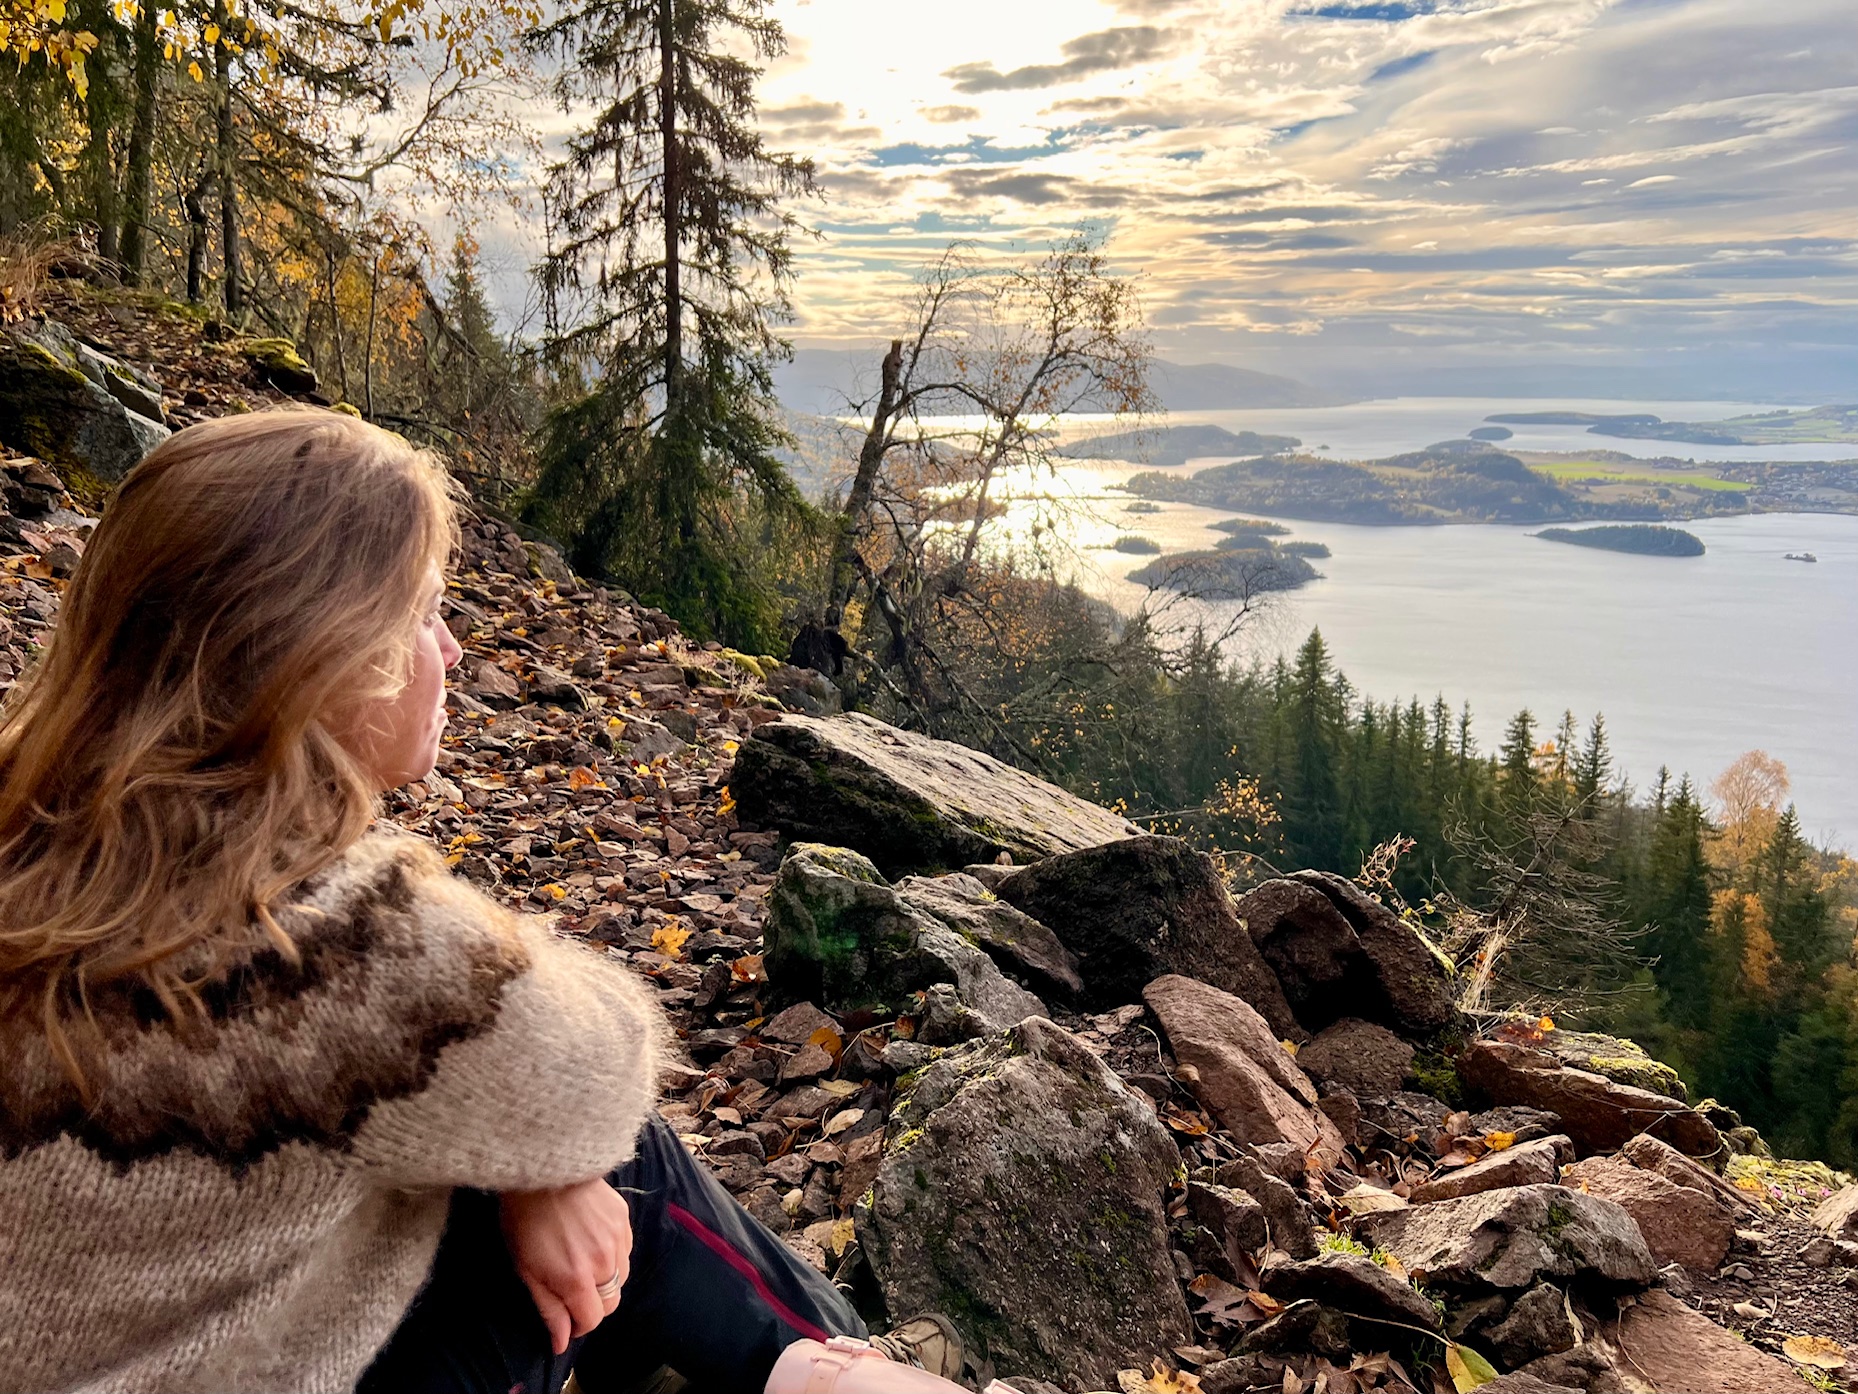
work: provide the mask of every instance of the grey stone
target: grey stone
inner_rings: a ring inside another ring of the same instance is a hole
[[[770,666],[763,674],[763,684],[766,691],[791,711],[814,717],[827,717],[839,713],[843,707],[843,695],[829,677],[812,669],[786,664]]]
[[[1327,1090],[1340,1089],[1361,1098],[1383,1098],[1400,1091],[1415,1054],[1413,1047],[1382,1025],[1346,1017],[1323,1029],[1298,1053],[1297,1062],[1301,1069]]]
[[[908,903],[940,920],[950,928],[981,946],[1007,971],[1030,981],[1034,989],[1063,1001],[1076,997],[1084,990],[1077,959],[1047,927],[999,897],[971,875],[956,873],[935,878],[909,877],[897,883],[898,894]]]
[[[1029,1019],[1006,1034],[953,1049],[931,1064],[892,1111],[884,1155],[868,1201],[856,1210],[859,1240],[892,1312],[936,1310],[951,1314],[965,1341],[1005,1379],[1019,1374],[1076,1389],[1114,1388],[1118,1369],[1145,1365],[1193,1336],[1171,1258],[1163,1199],[1179,1164],[1178,1151],[1149,1104],[1130,1092],[1084,1044],[1044,1019]]]
[[[618,737],[628,748],[628,755],[633,760],[648,763],[662,756],[670,756],[685,749],[687,743],[681,740],[666,727],[653,719],[633,714],[624,718],[624,729]]]
[[[1207,1181],[1190,1181],[1187,1194],[1189,1212],[1208,1242],[1197,1248],[1196,1255],[1228,1281],[1235,1281],[1241,1261],[1266,1245],[1269,1238],[1269,1225],[1263,1208],[1257,1200],[1246,1192]]]
[[[1540,1357],[1571,1350],[1581,1338],[1573,1323],[1565,1294],[1552,1284],[1540,1284],[1516,1299],[1504,1320],[1489,1330],[1487,1340],[1500,1366],[1512,1370]]]
[[[1268,1022],[1276,1037],[1300,1040],[1305,1037],[1273,973],[1239,924],[1221,873],[1209,857],[1174,837],[1140,836],[1049,857],[1000,883],[997,894],[1050,928],[1078,958],[1086,1006],[1096,1011],[1138,1000],[1146,984],[1165,974],[1181,974],[1240,997]]]
[[[1437,1330],[1440,1315],[1430,1302],[1411,1285],[1368,1257],[1337,1251],[1324,1251],[1306,1260],[1274,1259],[1262,1270],[1262,1287],[1274,1297],[1312,1298],[1354,1317]]]
[[[1478,1194],[1362,1216],[1358,1223],[1364,1240],[1392,1251],[1411,1275],[1423,1282],[1466,1288],[1523,1289],[1547,1278],[1584,1280],[1638,1288],[1653,1282],[1658,1268],[1630,1214],[1613,1202],[1556,1185],[1533,1185]]]
[[[822,1004],[840,1014],[865,1009],[892,1015],[912,1008],[914,995],[940,983],[953,985],[959,1004],[975,1014],[971,1029],[997,1031],[1046,1011],[1040,999],[1008,980],[985,953],[935,919],[906,904],[869,861],[850,850],[802,843],[792,848],[783,862],[769,898],[769,914],[764,930],[764,952],[771,985],[784,996]]]
[[[1312,1257],[1319,1251],[1314,1216],[1292,1186],[1263,1166],[1257,1158],[1248,1155],[1222,1163],[1213,1172],[1214,1183],[1242,1191],[1258,1202],[1265,1214],[1268,1240],[1271,1245],[1298,1259]]]
[[[1811,1223],[1834,1238],[1845,1239],[1858,1238],[1858,1185],[1849,1185],[1836,1192],[1820,1203],[1811,1216]]]
[[[538,664],[533,668],[529,682],[529,697],[532,702],[554,705],[575,710],[588,710],[590,705],[586,694],[567,673],[547,665]]]
[[[941,870],[994,859],[1004,851],[1023,861],[1127,837],[1139,831],[1125,819],[975,750],[903,731],[860,713],[822,719],[792,714],[760,726],[738,752],[730,785],[744,818],[794,839],[856,847],[889,875]]]
[[[42,325],[36,336],[0,332],[0,443],[65,468],[76,467],[107,484],[121,479],[142,457],[171,434],[166,426],[132,411],[86,373],[76,354],[80,346],[60,325]]]
[[[1564,1135],[1555,1135],[1494,1152],[1469,1165],[1440,1175],[1413,1187],[1409,1198],[1414,1205],[1522,1185],[1551,1184],[1558,1180],[1561,1166],[1574,1158],[1571,1141]]]
[[[1354,1347],[1348,1317],[1312,1299],[1305,1299],[1293,1303],[1277,1316],[1249,1330],[1237,1348],[1238,1355],[1282,1353],[1311,1353],[1333,1361],[1343,1360],[1351,1354]]]

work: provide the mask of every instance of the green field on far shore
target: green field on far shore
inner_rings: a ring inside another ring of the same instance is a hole
[[[1596,482],[1601,483],[1638,483],[1669,487],[1685,487],[1714,492],[1746,492],[1754,487],[1752,483],[1718,478],[1697,472],[1635,468],[1612,462],[1592,461],[1556,461],[1530,465],[1532,469],[1562,483]]]

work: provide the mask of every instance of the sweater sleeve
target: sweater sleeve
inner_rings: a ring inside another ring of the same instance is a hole
[[[387,952],[387,975],[408,977],[400,992],[384,981],[386,1009],[427,1013],[434,1020],[416,1034],[437,1045],[417,1087],[373,1102],[351,1139],[350,1155],[394,1186],[467,1186],[490,1190],[535,1189],[571,1183],[604,1173],[628,1158],[654,1100],[665,1026],[649,989],[629,969],[552,935],[540,921],[505,911],[439,867],[437,876],[423,877],[405,912],[413,939],[401,952]]]

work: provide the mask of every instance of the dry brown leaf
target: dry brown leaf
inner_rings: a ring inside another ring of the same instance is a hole
[[[828,1120],[822,1130],[823,1137],[830,1138],[849,1129],[860,1121],[864,1116],[865,1110],[856,1108],[841,1111]]]
[[[843,1038],[836,1031],[829,1027],[821,1027],[808,1038],[807,1044],[821,1047],[836,1060],[844,1048]]]
[[[1784,1338],[1781,1348],[1784,1354],[1796,1363],[1826,1370],[1842,1369],[1848,1362],[1844,1347],[1837,1341],[1819,1335],[1794,1335]]]
[[[759,983],[767,981],[764,959],[762,954],[749,954],[736,959],[731,964],[732,977],[738,982],[747,983]]]

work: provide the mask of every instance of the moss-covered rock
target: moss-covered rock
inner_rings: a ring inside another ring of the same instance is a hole
[[[1193,1334],[1171,1258],[1163,1196],[1179,1170],[1179,1153],[1150,1104],[1133,1094],[1078,1040],[1044,1019],[1032,1019],[1007,1032],[951,1051],[929,1066],[889,1119],[885,1153],[875,1184],[856,1212],[859,1238],[893,1315],[936,1309],[949,1315],[979,1359],[992,1362],[1000,1376],[1049,1380],[1071,1389],[1115,1388],[1118,1370],[1164,1357]]]
[[[14,333],[0,336],[0,442],[66,470],[81,470],[109,484],[118,480],[152,448],[170,435],[166,427],[129,409],[85,372],[74,356],[59,351],[62,340]]]
[[[312,393],[318,389],[319,381],[314,369],[301,357],[295,344],[285,338],[257,338],[245,341],[239,349],[251,363],[260,380],[287,393],[296,394]]]
[[[1538,1047],[1567,1065],[1594,1073],[1616,1082],[1682,1102],[1688,1102],[1688,1089],[1676,1070],[1651,1056],[1630,1039],[1600,1034],[1556,1029],[1543,1033]]]
[[[1041,1000],[1008,980],[981,949],[898,895],[868,859],[846,848],[804,843],[795,846],[784,861],[771,894],[764,938],[767,972],[776,991],[795,1000],[811,1000],[841,1014],[865,1010],[890,1016],[914,1008],[916,995],[938,984],[950,984],[978,1030],[999,1030],[1046,1010]]]

